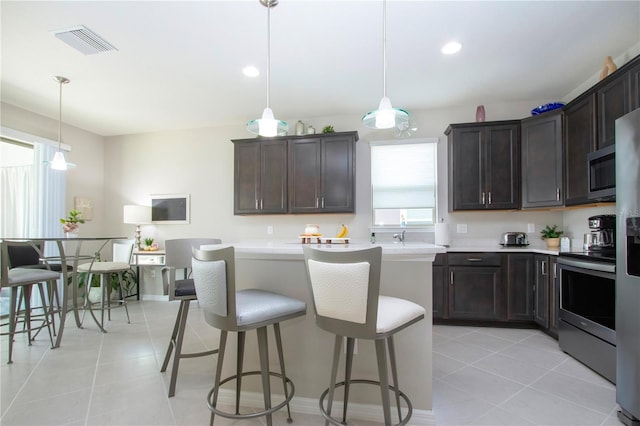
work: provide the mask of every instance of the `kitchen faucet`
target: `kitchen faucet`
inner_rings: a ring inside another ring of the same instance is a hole
[[[404,229],[401,233],[397,233],[393,235],[394,239],[398,239],[398,241],[403,242],[405,241],[405,235],[406,231]]]

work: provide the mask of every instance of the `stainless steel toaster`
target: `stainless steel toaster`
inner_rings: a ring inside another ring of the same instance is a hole
[[[504,246],[525,246],[529,245],[527,233],[523,232],[506,232],[501,235],[500,240],[500,244]]]

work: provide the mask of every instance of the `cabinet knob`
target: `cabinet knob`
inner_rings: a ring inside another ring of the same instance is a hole
[[[485,192],[482,192],[481,204],[485,204]]]
[[[488,194],[488,204],[491,205],[492,203],[492,196],[490,191]]]
[[[559,201],[560,201],[560,188],[557,188],[556,191],[556,200]]]
[[[541,264],[541,274],[544,276],[548,275],[547,274],[547,261],[542,261]]]
[[[453,286],[454,284],[454,272],[452,271],[450,271],[450,285]]]
[[[469,262],[482,262],[483,259],[481,258],[467,258],[466,260]]]

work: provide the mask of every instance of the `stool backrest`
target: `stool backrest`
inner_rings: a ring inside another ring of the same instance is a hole
[[[193,248],[200,248],[203,246],[221,244],[222,240],[218,238],[180,238],[178,239],[171,239],[165,240],[165,266],[170,271],[168,278],[163,272],[163,287],[164,293],[169,295],[171,301],[173,296],[169,290],[170,282],[180,278],[176,273],[176,270],[183,269],[183,279],[187,279],[190,275]]]
[[[112,249],[112,258],[113,262],[117,262],[130,263],[134,245],[134,240],[117,240],[119,241],[114,241]]]
[[[29,242],[25,241],[5,241],[7,252],[7,259],[9,268],[13,268],[25,266],[39,265],[44,243],[43,241],[32,241]]]
[[[382,250],[380,246],[361,250],[321,250],[307,246],[303,247],[307,277],[312,298],[317,326],[332,333],[345,336],[365,338],[375,338],[376,331]]]
[[[192,248],[192,273],[198,301],[205,314],[205,321],[213,327],[226,330],[237,330],[235,273],[235,258],[233,246],[227,246],[222,248],[202,250],[197,248]]]

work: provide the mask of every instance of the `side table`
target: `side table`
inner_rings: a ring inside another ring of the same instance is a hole
[[[136,296],[137,300],[140,300],[140,268],[147,266],[165,266],[165,258],[166,254],[164,250],[147,251],[141,250],[133,250],[130,264],[136,267]]]

